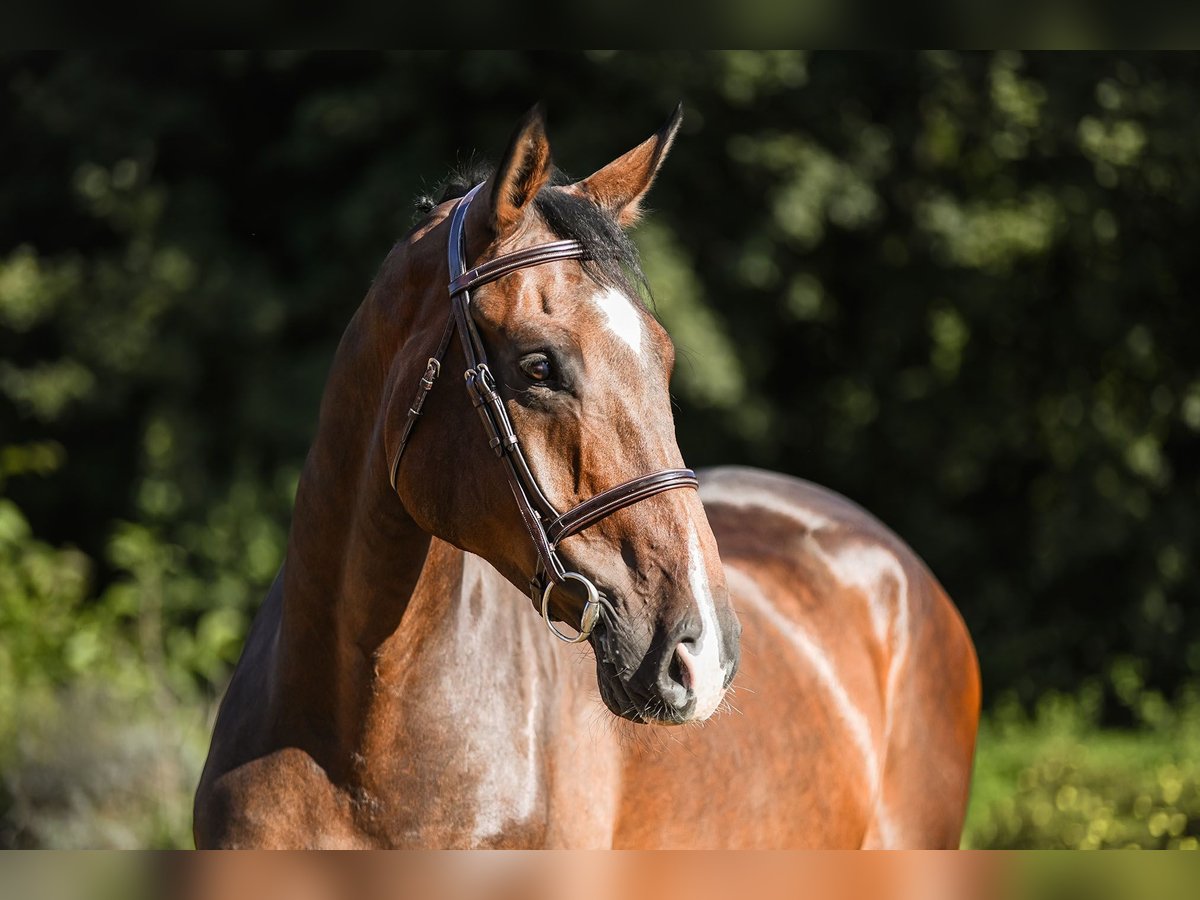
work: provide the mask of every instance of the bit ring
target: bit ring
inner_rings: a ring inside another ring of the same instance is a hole
[[[551,592],[557,585],[556,581],[550,580],[543,591],[541,609],[542,617],[550,631],[561,641],[571,644],[580,643],[589,637],[599,617],[599,592],[591,581],[577,572],[565,572],[561,577],[563,581],[570,580],[576,581],[584,586],[587,596],[581,617],[579,633],[573,637],[565,634],[556,627],[549,617],[549,600]]]

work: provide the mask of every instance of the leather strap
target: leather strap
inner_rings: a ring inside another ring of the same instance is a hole
[[[395,491],[400,461],[418,418],[420,417],[425,400],[441,371],[441,365],[454,331],[454,318],[452,315],[448,320],[434,355],[428,359],[425,371],[420,380],[416,394],[409,408],[398,448],[391,464],[389,476],[391,486]]]
[[[585,529],[618,510],[665,491],[684,487],[698,489],[698,480],[693,470],[684,468],[666,470],[632,479],[589,498],[547,524],[546,534],[551,544],[556,545],[563,539]]]
[[[496,280],[505,275],[517,270],[560,260],[586,258],[586,252],[579,242],[572,240],[562,240],[515,251],[491,260],[452,278],[449,285],[449,292],[451,296]]]

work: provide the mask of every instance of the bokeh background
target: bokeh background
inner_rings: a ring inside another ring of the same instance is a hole
[[[926,559],[961,608],[982,658],[986,710],[965,844],[978,847],[1197,846],[1200,835],[1200,515],[1200,239],[1200,56],[1178,55],[425,52],[389,54],[3,54],[0,65],[0,846],[189,846],[190,804],[215,706],[249,623],[282,558],[292,498],[334,347],[387,250],[413,221],[413,199],[472,154],[495,158],[520,114],[543,99],[557,161],[584,176],[653,132],[682,98],[688,116],[637,233],[658,314],[677,341],[678,432],[689,465],[751,464],[798,475],[838,489],[882,517]]]

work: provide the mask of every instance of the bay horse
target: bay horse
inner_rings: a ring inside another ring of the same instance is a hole
[[[320,409],[316,437],[303,469],[284,563],[256,618],[220,709],[194,808],[194,837],[199,847],[956,847],[965,814],[980,701],[978,666],[967,630],[947,595],[913,551],[876,519],[843,497],[801,480],[746,468],[684,469],[667,391],[675,356],[671,340],[640,299],[644,280],[627,233],[677,132],[679,109],[658,133],[583,180],[571,182],[553,166],[540,110],[520,122],[498,167],[477,185],[455,185],[391,251],[339,343]],[[736,710],[726,694],[737,671]]]

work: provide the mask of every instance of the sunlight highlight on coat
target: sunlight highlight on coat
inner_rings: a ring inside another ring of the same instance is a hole
[[[506,671],[492,670],[468,689],[459,681],[444,684],[444,707],[456,717],[468,739],[462,764],[476,771],[474,818],[470,834],[475,846],[485,845],[504,832],[509,825],[526,821],[533,815],[539,791],[537,727],[540,703],[541,681],[537,665],[529,665],[526,653],[516,653],[500,662]],[[469,657],[487,658],[486,637],[494,628],[500,628],[512,612],[497,604],[481,604],[482,622],[472,612],[472,594],[487,596],[489,573],[485,563],[477,557],[466,555],[456,617],[472,625],[462,630],[464,636],[460,650]],[[529,706],[525,710],[514,709],[499,701],[494,689],[495,680],[505,683],[527,683],[531,686]],[[506,767],[486,764],[498,754],[523,761],[523,765]],[[529,637],[526,629],[521,629],[522,643]]]
[[[798,623],[791,620],[781,613],[752,576],[727,563],[726,576],[731,592],[737,599],[750,602],[761,615],[783,635],[811,666],[818,680],[825,689],[863,759],[865,773],[873,796],[877,795],[880,776],[879,756],[866,715],[855,705],[837,674],[833,663],[812,636]]]
[[[797,523],[810,532],[828,527],[831,523],[829,519],[813,510],[807,509],[790,500],[785,496],[755,486],[751,486],[738,482],[728,483],[722,479],[707,479],[702,482],[700,492],[704,503],[718,503],[736,508],[753,507],[770,511]]]
[[[831,551],[821,548],[819,540],[811,540],[810,544],[835,577],[843,584],[859,591],[865,597],[876,638],[887,651],[887,669],[885,678],[883,705],[885,710],[884,747],[888,746],[891,737],[895,692],[900,672],[907,660],[909,639],[909,587],[907,575],[895,554],[883,547],[855,542]]]
[[[908,611],[907,606],[907,577],[895,555],[883,547],[856,542],[827,551],[818,540],[814,549],[838,581],[861,592],[867,601],[874,631],[881,643],[895,653],[904,642],[907,634]]]
[[[593,296],[593,300],[605,318],[606,327],[632,349],[635,354],[641,356],[644,333],[642,313],[626,295],[615,289],[609,288]]]

